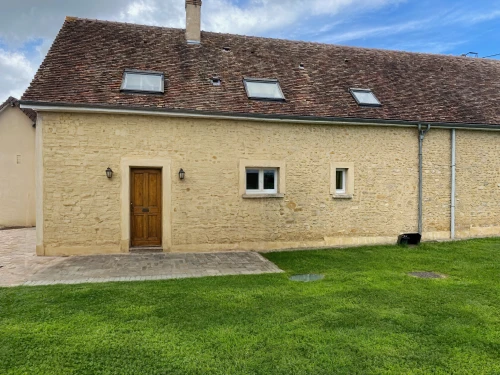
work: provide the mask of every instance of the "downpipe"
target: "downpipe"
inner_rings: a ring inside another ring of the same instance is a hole
[[[455,238],[455,212],[456,190],[456,131],[453,127],[451,130],[451,199],[450,222],[450,231],[451,235],[450,236],[453,241]]]
[[[425,136],[430,129],[431,128],[430,124],[427,124],[427,128],[424,130],[421,124],[418,125],[419,135],[419,170],[418,193],[418,233],[422,236],[423,226],[423,143]]]

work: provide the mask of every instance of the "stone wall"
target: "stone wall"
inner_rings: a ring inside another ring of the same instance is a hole
[[[451,131],[442,129],[432,129],[425,135],[423,147],[423,238],[429,240],[436,239],[440,240],[450,238],[451,196]]]
[[[120,164],[123,158],[150,158],[171,160],[171,196],[167,197],[171,218],[170,247],[165,251],[193,251],[247,249],[253,250],[395,242],[399,233],[417,231],[418,175],[418,129],[377,126],[286,124],[126,115],[43,113],[43,250],[38,253],[54,254],[103,253],[125,251],[120,246],[122,226],[120,192],[121,187]],[[500,234],[498,224],[499,208],[496,198],[499,188],[499,134],[491,132],[458,131],[457,148],[457,178],[460,203],[457,215],[460,230],[473,226],[488,227],[491,234]],[[450,130],[431,129],[424,140],[424,239],[448,239],[450,234]],[[239,161],[244,160],[280,160],[286,163],[286,193],[284,198],[244,199],[239,193]],[[335,163],[354,163],[354,193],[352,199],[334,199],[330,193],[330,164]],[[473,188],[478,176],[472,177],[479,167],[482,189]],[[105,170],[109,166],[116,172],[112,180],[106,179]],[[182,167],[186,173],[186,180],[180,181],[176,173]],[[488,169],[495,170],[494,176],[487,173]],[[465,236],[473,235],[469,232],[459,232]]]
[[[457,161],[457,182],[456,223],[457,236],[464,238],[479,236],[500,236],[500,132],[482,132],[461,130],[456,133]]]

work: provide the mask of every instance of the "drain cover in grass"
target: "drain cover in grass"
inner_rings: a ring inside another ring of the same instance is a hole
[[[324,275],[318,274],[304,274],[300,275],[294,275],[289,278],[290,280],[300,282],[308,282],[320,280],[324,278]]]
[[[438,279],[445,278],[445,276],[444,275],[432,272],[412,272],[408,274],[411,276],[413,276],[419,278],[434,279]]]

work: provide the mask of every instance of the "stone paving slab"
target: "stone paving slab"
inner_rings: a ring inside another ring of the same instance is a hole
[[[51,285],[62,284],[71,284],[94,283],[119,282],[139,281],[158,280],[166,280],[186,278],[195,278],[215,276],[244,275],[274,273],[284,272],[282,270],[273,272],[267,271],[262,272],[260,271],[249,271],[244,271],[232,273],[209,273],[203,274],[202,272],[198,274],[176,274],[168,275],[146,276],[122,277],[91,278],[67,280],[55,280],[33,281],[27,281],[22,285],[31,286]]]
[[[31,275],[42,269],[46,268],[47,266],[56,264],[64,260],[64,258],[48,257],[37,257],[35,253],[36,235],[35,227],[26,229],[12,229],[0,231],[0,287],[21,285],[27,281]]]
[[[162,280],[195,277],[234,275],[245,275],[284,272],[274,264],[255,252],[182,253],[150,253],[82,256],[68,257],[38,257],[34,254],[35,250],[35,229],[19,229],[13,230],[0,231],[0,286],[70,284],[125,281]]]

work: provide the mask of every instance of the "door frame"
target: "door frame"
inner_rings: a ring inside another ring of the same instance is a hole
[[[165,253],[171,251],[172,243],[171,234],[172,230],[171,191],[172,178],[171,175],[171,160],[155,158],[149,159],[138,157],[123,157],[120,164],[121,190],[120,198],[121,202],[121,238],[120,247],[122,252],[129,252],[131,244],[131,217],[130,208],[131,186],[130,177],[132,168],[142,168],[161,169],[162,181],[162,248]]]
[[[162,247],[162,229],[161,225],[163,221],[163,201],[162,184],[161,177],[163,173],[162,168],[140,167],[131,167],[129,172],[131,176],[134,174],[134,171],[154,171],[160,174],[160,181],[159,202],[157,201],[160,212],[159,218],[160,222],[160,226],[156,228],[160,230],[158,234],[160,237],[159,245],[134,245],[134,239],[132,238],[134,235],[134,220],[132,220],[132,206],[131,211],[130,230],[131,234],[130,247],[138,248],[143,247]],[[133,202],[132,195],[135,189],[134,182],[132,178],[130,180],[130,197],[129,202]],[[150,192],[150,188],[148,185],[149,190]]]

